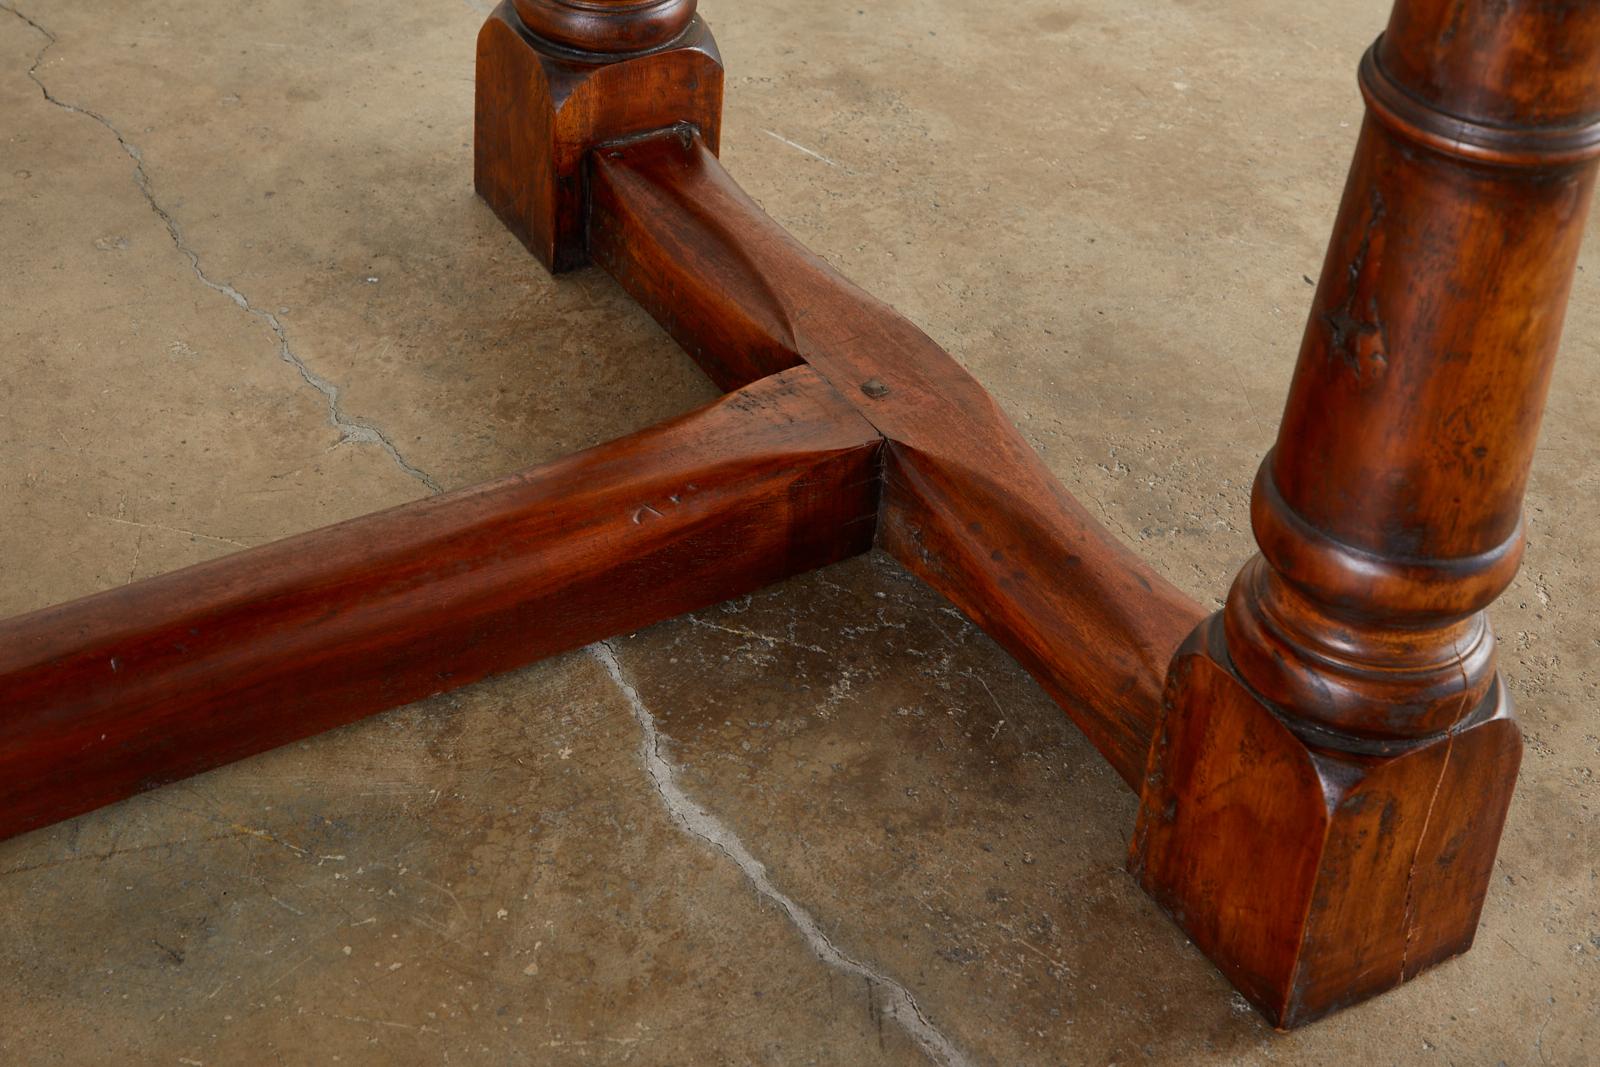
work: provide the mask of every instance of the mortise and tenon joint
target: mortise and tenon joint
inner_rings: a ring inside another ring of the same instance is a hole
[[[690,0],[505,0],[482,28],[477,55],[475,186],[509,229],[553,272],[593,263],[612,273],[729,395],[698,412],[543,467],[0,623],[0,837],[24,832],[232,760],[879,547],[944,594],[1030,671],[1142,799],[1129,862],[1139,882],[1275,1026],[1293,1027],[1386,990],[1471,946],[1522,752],[1484,610],[1514,577],[1522,550],[1521,502],[1600,152],[1600,3],[1402,0],[1358,71],[1367,112],[1304,337],[1280,434],[1253,487],[1251,519],[1260,550],[1211,617],[1130,553],[1061,488],[980,385],[916,327],[839,276],[758,209],[717,162],[723,75],[713,37]]]

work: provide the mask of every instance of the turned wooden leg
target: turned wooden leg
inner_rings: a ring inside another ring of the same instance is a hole
[[[1522,553],[1521,501],[1591,191],[1600,132],[1600,6],[1575,0],[1519,5],[1403,0],[1359,69],[1368,111],[1307,328],[1280,435],[1255,484],[1251,515],[1261,554],[1243,569],[1225,605],[1179,650],[1166,687],[1166,718],[1151,753],[1131,862],[1144,885],[1224,971],[1277,1025],[1294,1026],[1394,986],[1472,944],[1522,746],[1495,664],[1495,644],[1483,610],[1511,581]]]
[[[946,595],[1038,677],[1142,800],[1130,862],[1142,883],[1274,1023],[1292,1027],[1391,987],[1471,945],[1522,750],[1483,610],[1512,579],[1522,551],[1521,500],[1600,151],[1600,4],[1590,0],[1402,0],[1359,71],[1368,109],[1279,435],[1254,487],[1252,519],[1262,553],[1242,570],[1222,613],[1211,618],[1117,543],[1059,484],[983,388],[919,329],[844,280],[761,212],[715,159],[723,71],[692,0],[504,0],[479,35],[476,180],[481,195],[550,269],[567,270],[594,255],[732,395],[700,412],[529,472],[0,623],[0,838],[533,659],[706,605],[878,544]]]
[[[569,270],[586,264],[584,170],[587,153],[599,144],[680,124],[694,127],[714,151],[718,143],[723,83],[721,60],[709,30],[695,14],[695,0],[504,0],[481,29],[477,45],[475,188],[507,226],[553,272]]]

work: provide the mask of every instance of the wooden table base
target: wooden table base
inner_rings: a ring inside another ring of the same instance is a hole
[[[714,41],[689,0],[506,0],[482,28],[478,50],[476,188],[549,269],[603,265],[729,393],[702,411],[531,471],[0,623],[0,836],[13,835],[381,710],[730,597],[879,545],[944,594],[1029,669],[1142,799],[1129,865],[1141,883],[1274,1025],[1292,1027],[1392,987],[1471,945],[1522,750],[1483,611],[1513,577],[1522,553],[1521,501],[1600,150],[1600,5],[1572,0],[1520,5],[1403,0],[1359,70],[1368,109],[1278,438],[1251,497],[1259,555],[1239,575],[1222,613],[1209,617],[1104,531],[1056,482],[980,385],[911,323],[841,278],[759,210],[716,161],[723,76]]]

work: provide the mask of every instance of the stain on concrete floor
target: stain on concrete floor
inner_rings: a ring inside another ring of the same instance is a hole
[[[1599,579],[1595,578],[1600,300],[1590,239],[1528,501],[1530,549],[1522,575],[1492,613],[1530,747],[1476,949],[1395,993],[1289,1036],[1271,1033],[1121,871],[1134,800],[1023,672],[948,606],[882,557],[857,559],[742,600],[415,705],[0,845],[0,1060],[18,1063],[1261,1063],[1582,1064],[1600,1057]],[[694,408],[714,394],[687,359],[600,273],[549,280],[470,193],[471,44],[485,4],[431,0],[375,14],[370,4],[0,1],[0,613],[15,614],[539,462]],[[1288,6],[1260,0],[905,4],[702,0],[730,66],[725,159],[767,209],[846,273],[915,319],[991,388],[1066,485],[1179,586],[1213,604],[1248,553],[1247,486],[1272,436],[1360,114],[1353,66],[1387,13],[1379,0]]]

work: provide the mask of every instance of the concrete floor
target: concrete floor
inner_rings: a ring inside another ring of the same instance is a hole
[[[1529,748],[1477,948],[1401,990],[1290,1036],[1270,1032],[1122,872],[1135,802],[1026,675],[944,603],[883,558],[861,558],[734,603],[404,709],[0,845],[0,1061],[8,1063],[1167,1063],[1578,1064],[1600,1060],[1600,713],[1597,433],[1600,429],[1600,241],[1590,239],[1528,501],[1531,543],[1522,576],[1492,612]],[[600,273],[549,280],[471,193],[469,144],[476,2],[1,0],[0,72],[0,614],[20,613],[541,461],[686,411],[714,395],[689,361]],[[1360,114],[1353,67],[1386,15],[1383,0],[1185,0],[1052,2],[702,0],[729,63],[725,159],[750,191],[813,248],[924,327],[992,389],[1063,481],[1175,583],[1212,604],[1248,553],[1247,488],[1274,428]]]

